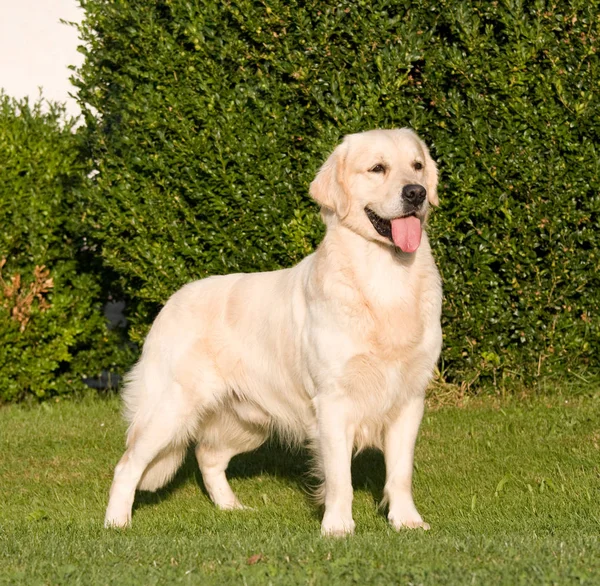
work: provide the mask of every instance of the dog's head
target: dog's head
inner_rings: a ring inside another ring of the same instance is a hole
[[[310,187],[311,196],[321,205],[325,221],[334,216],[350,229],[369,239],[395,246],[408,253],[416,251],[420,243],[423,225],[427,217],[430,204],[438,206],[437,185],[438,177],[436,165],[432,159],[426,146],[413,131],[406,129],[376,130],[346,136],[321,168]]]

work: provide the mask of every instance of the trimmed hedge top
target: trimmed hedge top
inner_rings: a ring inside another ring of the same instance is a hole
[[[323,233],[317,211],[306,190],[319,165],[344,134],[379,127],[412,127],[430,144],[441,169],[440,208],[432,215],[430,234],[445,286],[443,376],[452,382],[501,381],[539,374],[598,369],[600,340],[599,180],[599,71],[598,46],[600,1],[559,2],[397,2],[385,0],[370,2],[188,1],[86,0],[82,34],[89,47],[76,81],[88,125],[88,147],[100,174],[86,204],[86,219],[108,265],[118,273],[131,307],[134,339],[140,341],[160,305],[185,282],[211,274],[272,269],[293,264],[313,249]]]

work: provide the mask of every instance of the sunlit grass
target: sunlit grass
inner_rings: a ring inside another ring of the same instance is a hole
[[[0,409],[0,582],[35,584],[83,583],[154,584],[188,583],[211,584],[322,583],[391,584],[533,584],[598,583],[600,565],[600,395],[566,398],[556,393],[548,397],[504,400],[479,399],[465,406],[430,409],[425,416],[416,455],[415,500],[432,531],[392,531],[378,507],[385,473],[381,456],[372,452],[359,455],[354,466],[356,536],[339,541],[319,537],[320,512],[312,503],[307,490],[308,459],[302,451],[290,453],[274,445],[235,459],[230,468],[231,483],[241,500],[253,510],[238,512],[217,512],[204,492],[193,459],[189,459],[172,484],[158,493],[137,495],[132,530],[103,530],[102,521],[113,468],[122,451],[124,431],[116,398],[96,399],[28,407],[9,407]]]

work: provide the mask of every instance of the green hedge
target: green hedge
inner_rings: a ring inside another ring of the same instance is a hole
[[[0,347],[0,403],[32,396],[44,398],[84,389],[84,378],[98,376],[104,370],[117,370],[131,360],[131,353],[120,343],[117,333],[108,331],[102,310],[102,295],[104,287],[92,255],[84,250],[81,212],[78,208],[79,192],[85,186],[87,165],[81,162],[79,138],[72,132],[73,121],[64,121],[64,110],[51,104],[49,112],[43,114],[40,101],[31,107],[27,101],[17,102],[0,93],[0,161],[2,177],[0,184]]]
[[[577,376],[590,376],[598,370],[600,338],[599,186],[599,0],[545,2],[441,0],[437,2],[399,2],[391,0],[322,2],[221,0],[85,0],[86,19],[80,30],[89,47],[77,80],[88,126],[88,147],[99,172],[85,214],[105,260],[119,275],[130,306],[133,339],[139,342],[159,307],[183,282],[217,273],[264,270],[292,265],[313,249],[323,233],[316,208],[307,195],[308,185],[324,158],[344,134],[379,127],[411,126],[428,141],[441,169],[441,207],[432,217],[430,233],[445,285],[443,378],[468,386],[476,380],[506,386],[511,380],[576,371]]]

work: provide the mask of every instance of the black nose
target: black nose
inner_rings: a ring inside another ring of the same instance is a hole
[[[402,197],[406,202],[411,204],[415,206],[419,206],[425,200],[426,194],[426,190],[423,186],[416,184],[410,184],[403,187],[402,192]]]

